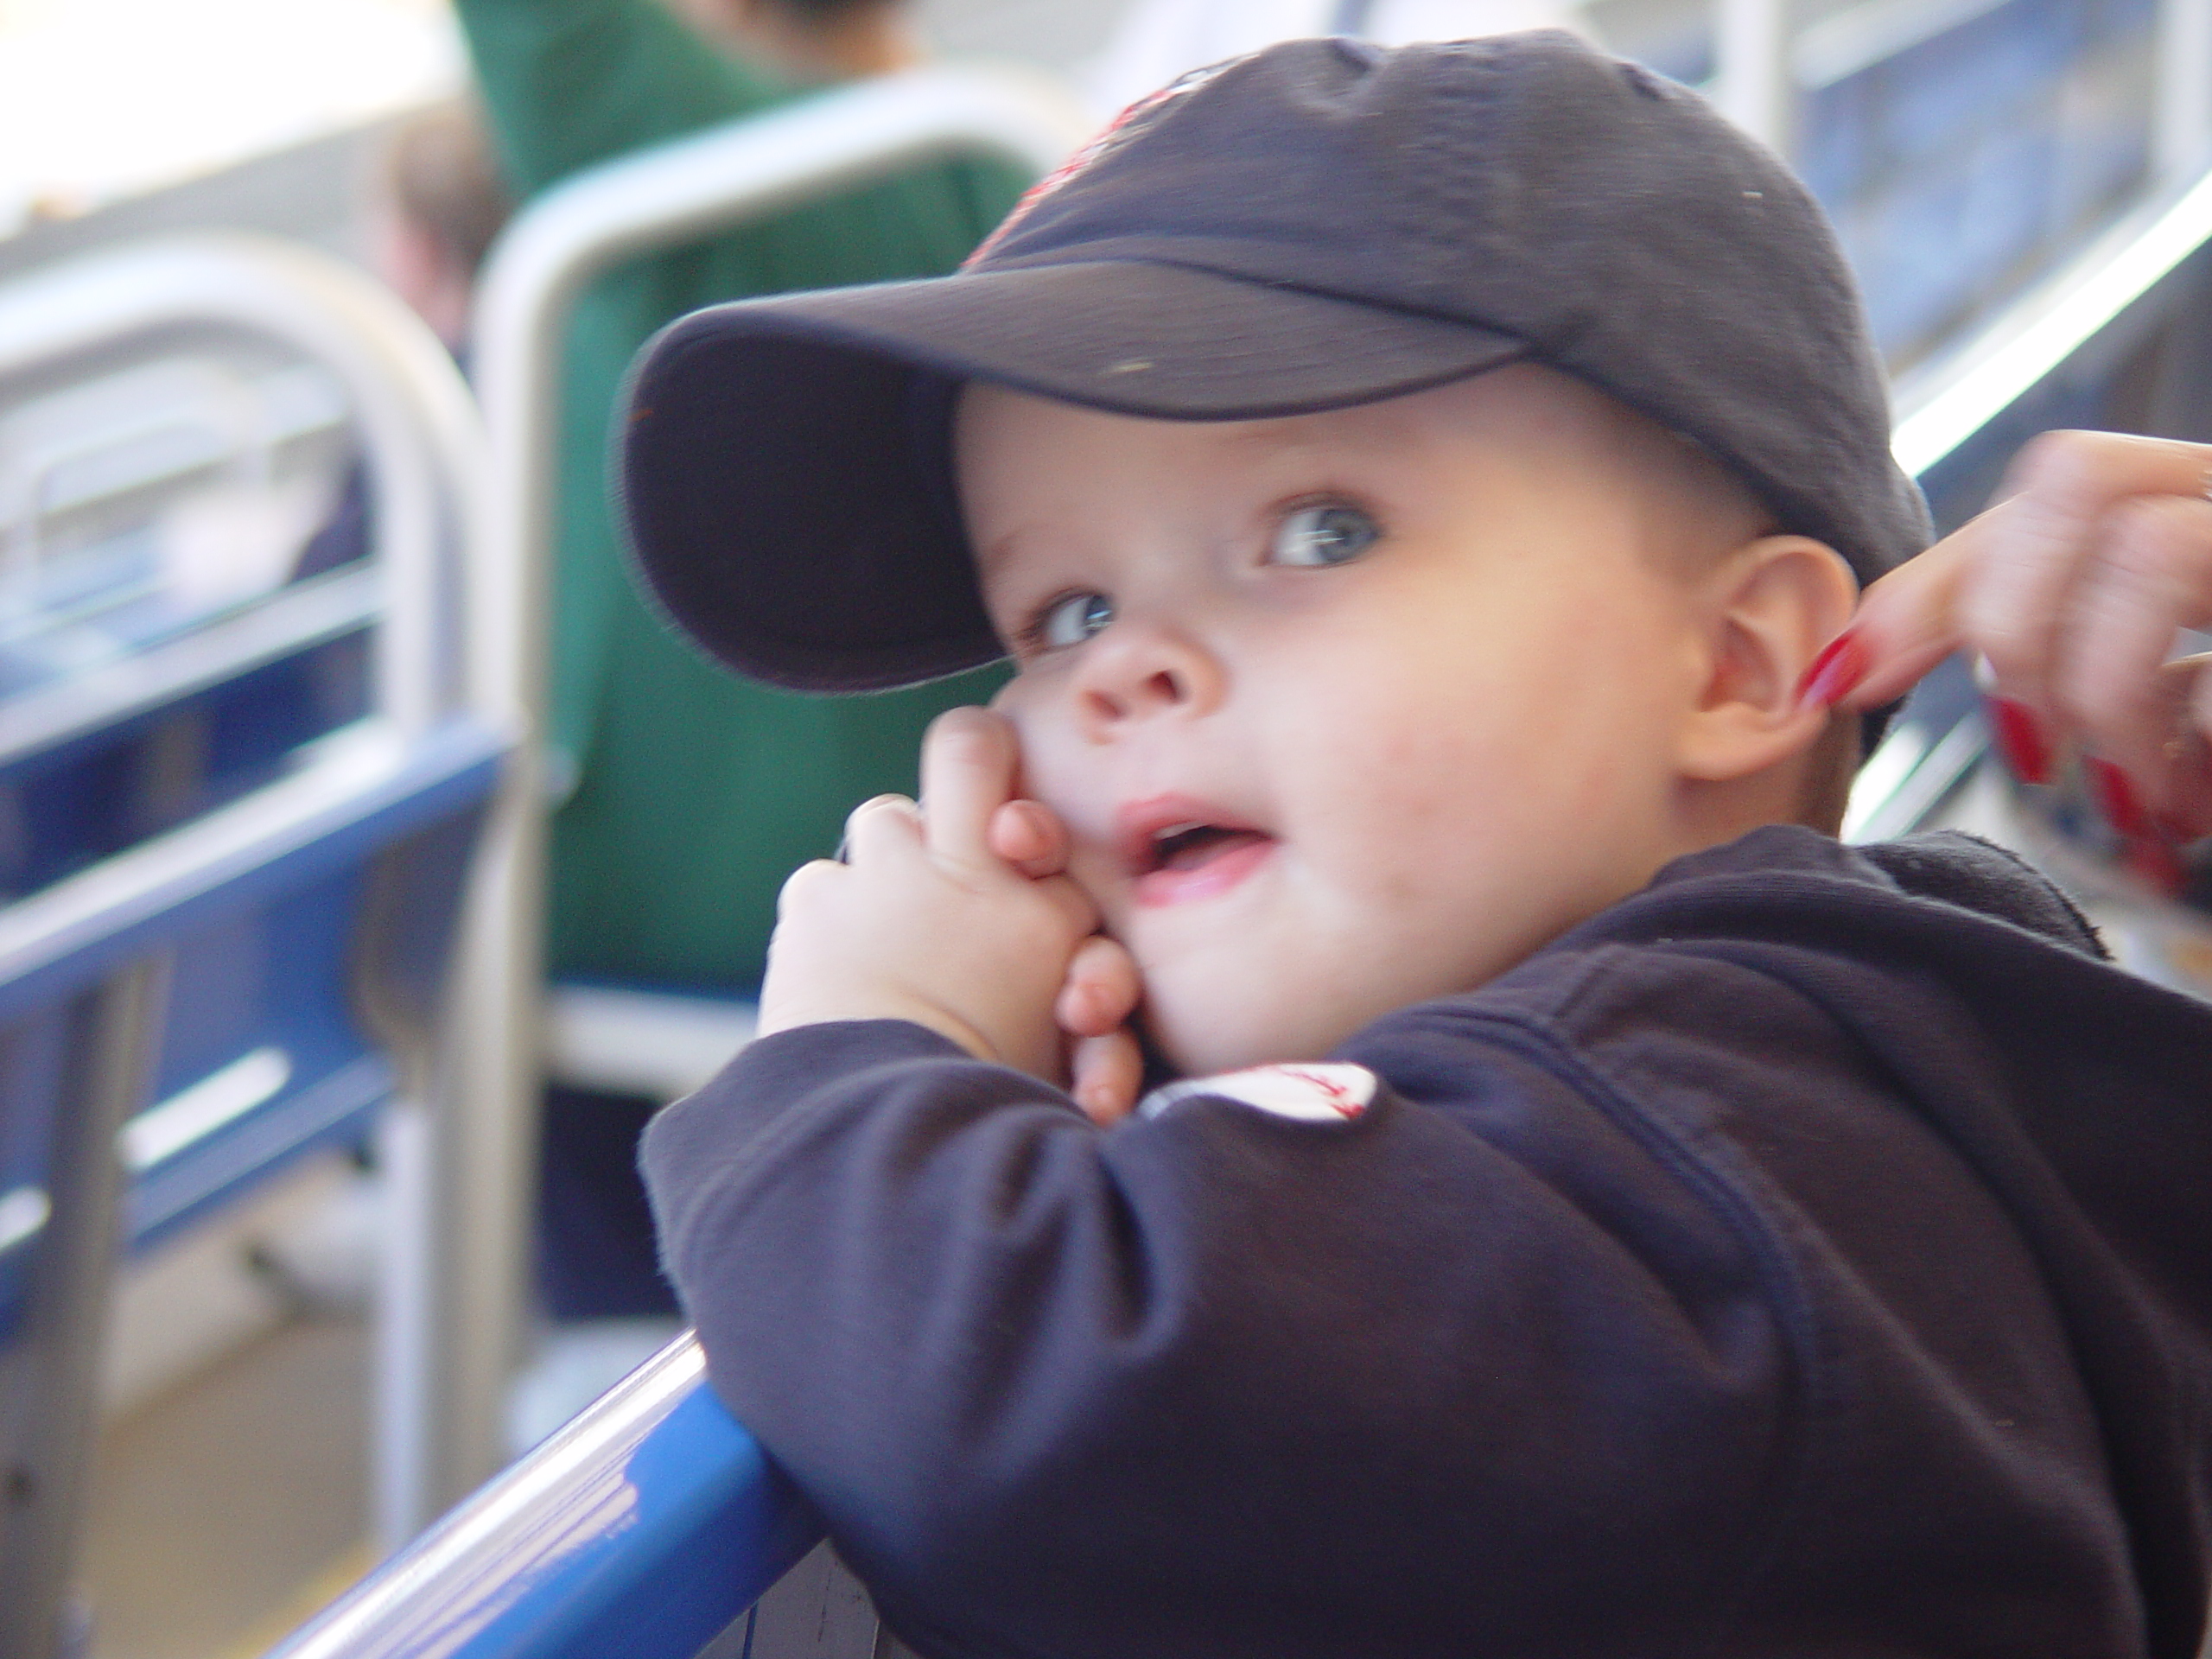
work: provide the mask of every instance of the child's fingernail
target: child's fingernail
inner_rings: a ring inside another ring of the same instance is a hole
[[[2101,758],[2091,757],[2086,764],[2087,774],[2096,804],[2109,826],[2129,841],[2149,842],[2156,839],[2152,826],[2133,781],[2119,766]]]
[[[1088,1033],[1097,1023],[1101,1014],[1102,994],[1097,987],[1086,983],[1077,987],[1071,994],[1072,1012],[1080,1028]]]
[[[1797,688],[1796,703],[1799,708],[1834,708],[1864,680],[1872,665],[1866,648],[1855,633],[1848,630],[1830,642],[1809,664]]]
[[[2039,720],[2027,706],[2010,697],[1992,696],[1986,699],[1994,742],[2004,762],[2024,783],[2041,785],[2049,783],[2050,773],[2050,749]]]

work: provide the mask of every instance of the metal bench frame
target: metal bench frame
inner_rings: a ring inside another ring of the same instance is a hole
[[[473,402],[448,355],[415,316],[376,283],[327,257],[261,237],[211,235],[152,242],[75,259],[12,281],[0,296],[0,379],[27,385],[199,327],[270,340],[336,374],[374,467],[375,567],[272,601],[149,649],[60,693],[27,697],[0,715],[6,758],[28,755],[219,683],[224,677],[376,619],[371,715],[316,745],[289,775],[0,909],[0,1016],[40,1007],[63,1009],[72,1036],[48,1194],[21,1341],[11,1347],[16,1415],[0,1428],[8,1468],[0,1522],[0,1656],[44,1659],[63,1642],[67,1592],[93,1422],[98,1360],[125,1192],[117,1132],[148,1103],[172,944],[196,927],[311,882],[480,809],[522,723],[502,681],[471,658],[451,611],[483,524],[484,439]],[[414,1104],[436,1160],[467,1190],[473,1105],[417,1053],[402,1066],[428,1082]],[[435,1372],[386,1365],[407,1397],[435,1394]],[[420,1205],[433,1235],[450,1234],[452,1215]],[[393,1350],[411,1354],[428,1346],[399,1332]]]

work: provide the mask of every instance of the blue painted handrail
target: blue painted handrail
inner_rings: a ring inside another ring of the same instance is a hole
[[[688,1333],[644,1365],[539,1449],[491,1484],[277,1649],[277,1659],[689,1659],[750,1607],[822,1535],[812,1511],[703,1384],[703,1356]]]
[[[474,721],[459,718],[411,741],[390,730],[371,728],[331,739],[334,747],[297,774],[0,910],[0,1018],[49,1002],[212,915],[304,886],[319,875],[349,866],[413,830],[450,818],[486,799],[512,740]]]

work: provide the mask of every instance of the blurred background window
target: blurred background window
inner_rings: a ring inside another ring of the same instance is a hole
[[[463,59],[455,29],[442,0],[0,0],[0,236],[39,216],[64,217],[371,119],[451,91],[461,82]]]

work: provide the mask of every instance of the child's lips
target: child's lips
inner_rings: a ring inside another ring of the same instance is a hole
[[[1134,896],[1140,907],[1168,906],[1216,896],[1237,886],[1270,859],[1278,844],[1274,838],[1253,830],[1227,832],[1192,853],[1139,876],[1134,883]]]
[[[1137,904],[1143,906],[1173,905],[1211,897],[1234,887],[1266,862],[1278,844],[1274,836],[1208,804],[1183,796],[1154,798],[1134,804],[1116,815],[1117,841]]]

